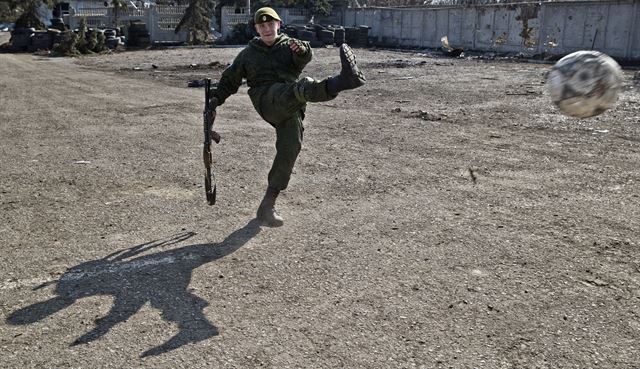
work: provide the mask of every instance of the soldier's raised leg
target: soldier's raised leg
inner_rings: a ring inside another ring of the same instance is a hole
[[[354,89],[365,84],[366,79],[363,73],[358,68],[355,55],[350,47],[346,44],[342,44],[340,48],[341,70],[340,74],[327,80],[327,89],[329,94],[336,95],[340,92],[346,90]]]
[[[303,104],[307,102],[320,102],[332,100],[342,91],[353,89],[364,85],[366,81],[364,74],[359,69],[357,65],[355,55],[352,50],[347,44],[343,44],[340,48],[341,72],[337,75],[320,81],[307,77],[299,80],[293,87],[293,91],[297,101]]]

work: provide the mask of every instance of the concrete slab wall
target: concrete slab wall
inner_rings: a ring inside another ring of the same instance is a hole
[[[130,8],[120,10],[116,15],[113,8],[98,7],[94,8],[80,8],[75,10],[65,17],[65,23],[72,29],[77,28],[82,18],[86,19],[87,25],[91,28],[105,28],[126,26],[131,20],[141,21],[145,23],[150,34],[150,38],[152,42],[182,42],[187,40],[187,31],[183,30],[176,34],[174,31],[181,19],[187,7],[185,6],[166,6],[154,5],[147,8],[134,9]]]
[[[393,46],[436,48],[441,46],[441,38],[446,35],[451,46],[471,50],[501,52],[519,52],[530,55],[544,53],[560,55],[583,49],[599,50],[617,58],[640,60],[640,0],[599,1],[536,3],[520,3],[508,5],[486,5],[427,8],[371,8],[345,9],[337,16],[346,27],[365,25],[370,26],[369,37],[379,44]],[[153,41],[185,41],[187,36],[185,30],[175,35],[174,30],[186,7],[153,6],[147,9],[127,9],[118,15],[118,25],[126,24],[129,20],[138,19],[147,23]],[[80,18],[86,18],[90,27],[114,27],[115,19],[112,8],[81,8],[65,20],[72,28],[77,27]],[[222,14],[222,35],[226,38],[235,24],[247,22],[251,15],[242,8],[238,12],[235,7],[224,7]],[[277,8],[285,23],[306,23],[308,16],[305,10]]]
[[[521,52],[527,54],[547,53],[560,55],[583,49],[596,49],[615,57],[636,60],[640,60],[640,0],[630,0],[538,3],[522,3],[506,5],[455,6],[449,7],[409,9],[387,8],[372,8],[344,9],[342,18],[346,27],[365,25],[371,27],[369,37],[380,45],[435,48],[441,46],[441,38],[446,35],[451,46],[471,50],[501,52]]]
[[[238,24],[247,24],[252,16],[249,9],[245,8],[238,8],[231,6],[223,6],[221,12],[221,29],[222,39],[225,39],[231,36],[234,27]],[[285,24],[306,24],[309,19],[309,13],[307,9],[293,8],[274,8],[284,23]]]

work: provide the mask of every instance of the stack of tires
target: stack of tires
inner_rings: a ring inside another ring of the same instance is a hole
[[[329,26],[328,28],[333,31],[334,34],[333,39],[333,43],[337,46],[341,46],[344,42],[345,44],[345,31],[344,27],[340,26]]]
[[[51,35],[52,41],[52,47],[53,49],[53,45],[58,44],[61,42],[62,42],[62,35],[63,31],[60,30],[55,28],[50,28],[46,31]]]
[[[33,32],[30,36],[29,42],[27,46],[27,52],[33,52],[41,50],[48,50],[52,48],[53,44],[53,38],[52,34],[47,31],[39,30]]]
[[[311,47],[315,48],[324,46],[324,42],[319,39],[317,31],[315,26],[309,25],[303,28],[298,30],[298,38],[304,41],[308,41]]]
[[[298,28],[294,26],[288,25],[283,30],[284,33],[293,38],[299,38],[298,33]]]
[[[345,29],[346,34],[345,37],[345,42],[352,46],[361,47],[366,47],[368,44],[368,35],[370,27],[366,26],[360,26],[358,27],[349,27]]]
[[[317,31],[317,36],[319,40],[323,42],[324,45],[333,45],[334,43],[334,31],[330,29],[321,29]]]
[[[138,21],[131,21],[128,31],[127,46],[132,47],[137,47],[142,48],[150,46],[151,42],[150,39],[150,34],[147,29],[145,23]]]
[[[10,40],[11,46],[10,50],[15,52],[26,51],[31,43],[31,39],[32,35],[36,32],[35,28],[15,28],[11,33],[11,38]]]
[[[310,43],[312,47],[322,47],[330,45],[339,46],[346,42],[356,46],[367,46],[368,28],[364,34],[360,27],[346,29],[342,26],[338,25],[333,25],[323,26],[318,24],[302,26],[288,25],[283,30],[287,35]],[[349,33],[351,42],[347,38]]]
[[[117,30],[113,29],[106,29],[104,30],[105,42],[106,46],[110,49],[114,49],[123,42],[121,42],[121,37],[118,37],[117,32]]]
[[[312,27],[306,26],[303,28],[298,30],[297,34],[299,39],[304,41],[313,42],[311,41],[316,41],[316,33],[314,28]]]
[[[358,28],[358,32],[357,45],[362,47],[366,47],[368,44],[368,36],[370,27],[368,26],[359,26]]]
[[[65,31],[66,28],[64,24],[63,18],[52,18],[51,21],[51,26],[50,28],[59,30],[60,31]]]

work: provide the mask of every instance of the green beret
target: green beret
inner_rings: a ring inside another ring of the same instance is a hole
[[[282,21],[278,15],[275,10],[269,7],[264,7],[257,10],[254,17],[254,21],[256,24],[263,23],[272,20]]]

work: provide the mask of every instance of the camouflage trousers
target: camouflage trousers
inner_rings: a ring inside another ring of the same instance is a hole
[[[336,97],[327,93],[327,84],[326,80],[319,81],[306,77],[294,83],[278,83],[271,85],[251,88],[249,92],[253,105],[261,117],[276,129],[276,155],[268,176],[268,186],[282,191],[287,188],[295,163],[302,146],[304,126],[303,122],[307,102],[319,102],[332,100]]]

